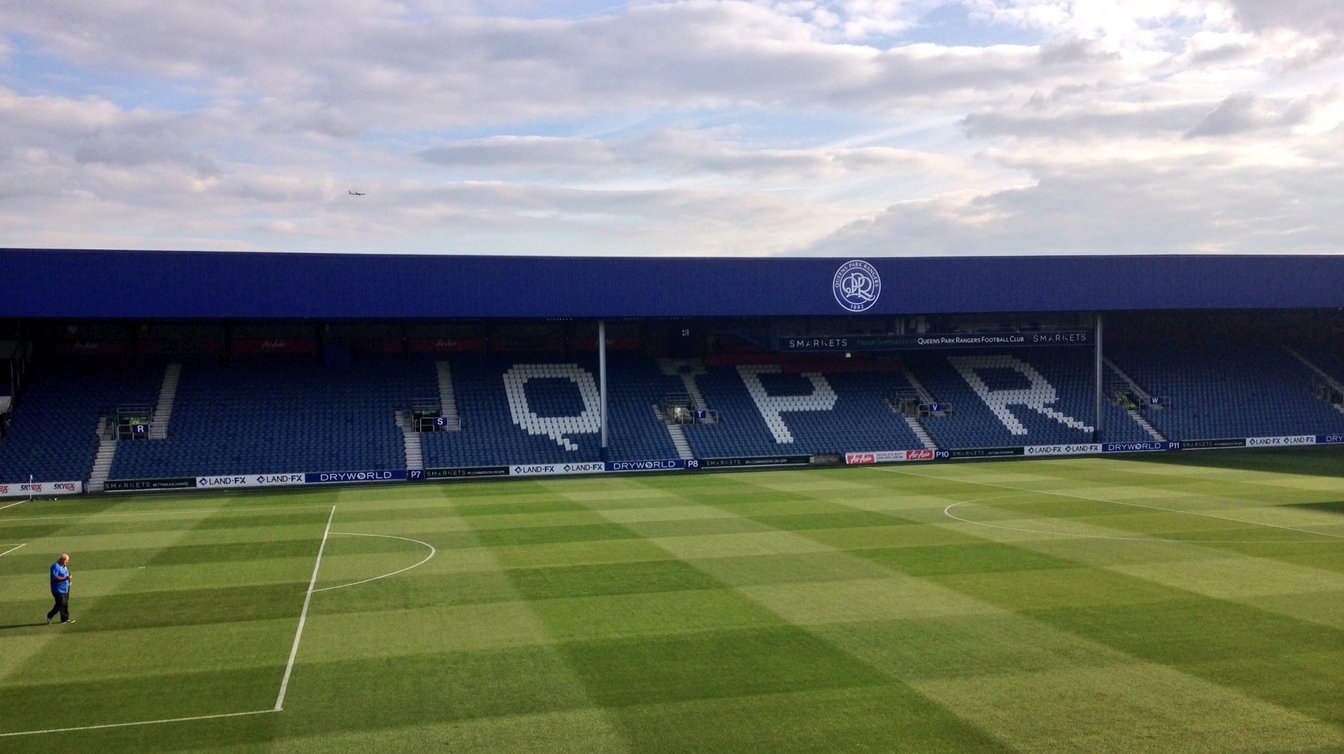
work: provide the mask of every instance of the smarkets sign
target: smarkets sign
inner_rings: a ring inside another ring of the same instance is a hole
[[[881,293],[881,278],[875,267],[866,261],[852,260],[841,265],[836,272],[832,281],[833,294],[839,305],[848,311],[856,313],[863,312],[871,308],[877,301]]]

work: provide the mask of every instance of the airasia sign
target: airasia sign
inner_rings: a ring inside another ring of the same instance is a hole
[[[880,463],[915,461],[930,461],[935,459],[935,451],[929,449],[878,451],[846,453],[846,465],[868,465]]]

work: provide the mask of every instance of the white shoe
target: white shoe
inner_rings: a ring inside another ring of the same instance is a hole
[[[52,620],[51,616],[46,618],[46,622],[47,626],[52,624]]]

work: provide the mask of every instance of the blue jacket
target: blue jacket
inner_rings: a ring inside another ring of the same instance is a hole
[[[70,586],[69,570],[58,562],[52,565],[51,570],[51,590],[53,594],[68,594]]]

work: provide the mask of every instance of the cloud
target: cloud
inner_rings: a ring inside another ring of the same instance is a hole
[[[850,224],[824,240],[799,248],[797,253],[842,256],[881,255],[897,252],[918,255],[1084,254],[1103,253],[1339,253],[1342,241],[1335,216],[1344,176],[1325,162],[1302,162],[1296,165],[1240,165],[1233,156],[1194,153],[1163,158],[1099,160],[1085,167],[1037,163],[1032,182],[1004,191],[943,196],[896,205],[868,219]],[[1335,130],[1319,139],[1318,150],[1344,147],[1344,135]]]
[[[1192,102],[1159,103],[1089,102],[1083,107],[1070,104],[1036,103],[1021,109],[1001,109],[969,114],[961,123],[968,136],[978,139],[1049,139],[1076,144],[1106,140],[1166,139],[1177,136],[1187,139],[1214,138],[1273,131],[1287,136],[1296,128],[1324,123],[1324,127],[1332,127],[1339,120],[1327,121],[1342,97],[1336,91],[1302,97],[1267,97],[1250,94],[1230,95],[1218,103]]]
[[[240,108],[237,116],[239,120],[245,120],[257,133],[282,135],[291,134],[310,134],[338,139],[349,140],[357,138],[363,134],[363,128],[342,107],[310,100],[288,101],[269,97],[253,105]]]
[[[420,158],[458,174],[503,179],[525,175],[556,181],[621,182],[654,175],[665,181],[739,181],[745,184],[763,181],[774,187],[812,185],[817,181],[840,180],[866,174],[892,175],[893,171],[926,172],[947,161],[924,153],[885,147],[829,147],[805,149],[764,148],[721,139],[708,132],[664,129],[624,139],[590,139],[547,137],[499,136],[476,140],[465,140],[420,152]]]
[[[198,177],[218,175],[219,169],[210,157],[193,151],[188,146],[189,139],[180,132],[191,129],[191,119],[169,114],[125,111],[108,102],[95,98],[71,100],[48,96],[22,97],[11,91],[0,89],[0,133],[5,143],[26,145],[25,153],[30,160],[37,158],[50,163],[72,165],[113,165],[133,168],[153,165],[174,166]],[[0,164],[20,162],[19,154],[0,152]]]
[[[961,253],[1344,248],[1336,207],[1343,53],[1335,4],[1200,0],[957,0],[758,0],[547,3],[539,0],[252,0],[204,5],[187,0],[46,0],[0,16],[0,246],[72,241],[99,246],[610,254]]]
[[[608,173],[613,170],[627,171],[633,167],[622,163],[608,144],[595,140],[556,137],[499,135],[475,140],[464,140],[422,151],[419,156],[429,162],[463,171],[488,171],[500,174],[532,173],[591,176]]]
[[[1185,134],[1185,138],[1214,137],[1229,136],[1264,129],[1295,125],[1302,122],[1309,115],[1302,106],[1292,106],[1282,109],[1275,108],[1272,102],[1250,95],[1238,95],[1229,97]]]
[[[1207,111],[1203,105],[1183,103],[1150,105],[1134,104],[1099,105],[1092,103],[1088,108],[1069,108],[1030,112],[990,111],[968,115],[962,123],[966,133],[973,138],[984,139],[1007,137],[1059,138],[1077,142],[1081,140],[1153,137],[1161,138],[1182,133],[1190,129],[1190,123]]]
[[[158,164],[178,165],[199,177],[219,176],[220,171],[211,158],[201,155],[194,155],[182,149],[166,147],[162,136],[154,133],[137,134],[100,134],[81,141],[75,148],[74,157],[78,163],[98,163],[131,167],[140,167]]]
[[[1248,35],[1238,33],[1212,32],[1200,32],[1187,39],[1187,47],[1182,59],[1183,64],[1202,67],[1234,65],[1240,63],[1256,64],[1258,47],[1254,38]]]
[[[173,79],[206,91],[220,83],[249,98],[301,102],[306,110],[339,115],[332,131],[349,134],[368,127],[442,128],[637,108],[756,106],[880,108],[949,91],[990,91],[1013,85],[1036,86],[1040,79],[1101,61],[1104,56],[1075,41],[1037,50],[1025,47],[945,48],[922,45],[877,49],[816,39],[816,28],[791,15],[744,2],[635,5],[622,14],[572,20],[455,16],[421,19],[398,11],[399,6],[344,0],[320,7],[310,2],[216,4],[205,10],[189,2],[101,4],[53,0],[36,6],[16,26],[58,54],[84,65]]]
[[[1290,29],[1312,36],[1344,36],[1344,5],[1332,0],[1229,0],[1238,19],[1251,29],[1258,31],[1277,29]]]

